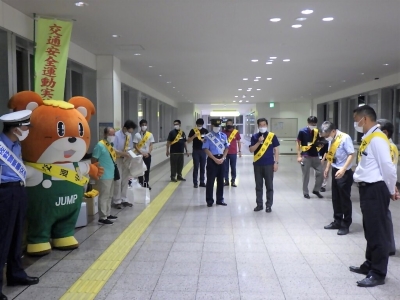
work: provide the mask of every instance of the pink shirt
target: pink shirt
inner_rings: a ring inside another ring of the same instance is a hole
[[[237,132],[235,137],[232,140],[230,144],[228,154],[237,154],[238,152],[237,142],[241,140],[241,137],[239,132]],[[231,136],[231,131],[224,130],[223,133],[225,133],[229,140],[230,134]]]

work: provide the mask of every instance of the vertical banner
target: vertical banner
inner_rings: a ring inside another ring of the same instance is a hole
[[[72,22],[40,18],[37,20],[36,39],[35,62],[35,92],[39,94],[45,100],[64,100],[65,81],[69,47],[70,40],[72,29]]]

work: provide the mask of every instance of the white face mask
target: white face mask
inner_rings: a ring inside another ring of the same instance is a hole
[[[203,128],[203,126],[197,126],[197,127],[199,130]]]
[[[174,125],[174,127],[177,131],[178,130],[180,129],[180,125]]]
[[[310,130],[313,130],[317,128],[317,126],[312,126],[310,125],[308,126]]]
[[[213,127],[213,131],[216,133],[218,133],[220,131],[220,127]]]
[[[359,124],[361,121],[361,120],[358,122],[354,122],[354,127],[357,132],[362,133],[363,133],[363,126],[359,126]]]
[[[331,136],[327,137],[326,138],[325,137],[326,141],[331,142],[333,139],[333,137],[329,137]]]
[[[265,133],[266,132],[268,128],[266,127],[260,127],[259,129],[260,133]]]
[[[129,130],[128,132],[127,130],[125,133],[126,136],[129,136],[130,134]]]
[[[109,143],[113,143],[115,140],[115,136],[109,136],[108,135],[107,140]]]
[[[146,131],[147,130],[147,126],[142,126],[141,129],[142,131]]]
[[[29,133],[29,129],[25,131],[23,131],[19,128],[17,128],[18,132],[22,135],[19,135],[14,133],[17,137],[19,141],[23,141],[27,137]]]

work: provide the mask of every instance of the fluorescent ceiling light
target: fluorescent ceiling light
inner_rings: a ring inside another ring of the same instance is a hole
[[[279,18],[271,18],[270,21],[273,22],[278,22],[282,20]]]
[[[246,102],[249,102],[249,100],[246,100]]]
[[[258,62],[258,59],[253,59],[250,61],[254,62]]]
[[[390,64],[385,63],[384,66],[388,66]]]
[[[114,34],[113,33],[112,37],[116,38],[120,36],[116,34]]]
[[[136,56],[140,56],[142,54],[138,53],[133,54]]]
[[[268,63],[268,65],[273,63],[271,62],[266,62],[267,65]]]
[[[255,95],[250,96],[253,98],[254,96]]]
[[[256,77],[256,79],[260,79],[262,77]]]
[[[242,89],[237,89],[240,91],[242,91]]]
[[[301,17],[299,18],[296,19],[296,20],[301,22],[302,21],[308,20],[306,19],[308,18]]]
[[[258,79],[254,79],[255,82],[258,82],[260,80]]]
[[[239,96],[234,96],[237,98]]]
[[[170,84],[172,82],[168,81],[167,84]]]
[[[305,10],[304,10],[300,13],[304,14],[309,15],[307,14],[312,14],[313,12],[313,10],[307,9]]]
[[[244,81],[248,80],[248,78],[243,78]]]
[[[335,19],[332,17],[325,17],[327,18],[323,18],[322,20],[327,22],[332,21]]]
[[[149,66],[149,68],[153,68],[153,66]]]
[[[260,91],[262,89],[257,89],[257,91]]]
[[[292,28],[297,28],[295,29],[302,27],[302,25],[300,24],[299,24],[292,25]]]
[[[272,80],[272,78],[267,78],[267,80]]]
[[[270,57],[271,60],[277,59],[277,57]]]
[[[242,103],[242,100],[240,100],[239,103]]]
[[[283,62],[290,62],[290,59],[283,59]]]
[[[238,116],[241,114],[238,111],[234,110],[215,110],[210,112],[210,116],[215,117],[229,117]]]
[[[77,2],[74,4],[78,7],[81,7],[88,6],[88,3],[84,2]]]

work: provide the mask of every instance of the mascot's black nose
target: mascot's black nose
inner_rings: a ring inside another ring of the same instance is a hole
[[[74,137],[72,137],[67,140],[71,143],[75,143],[77,139]]]

